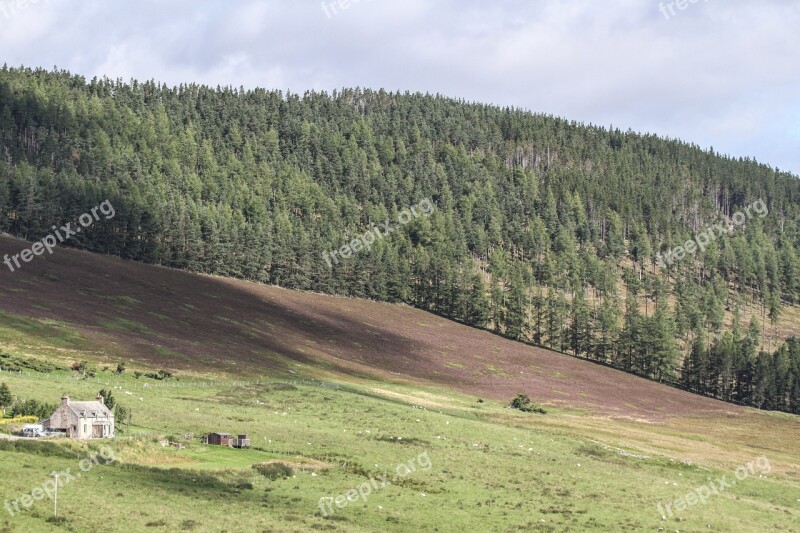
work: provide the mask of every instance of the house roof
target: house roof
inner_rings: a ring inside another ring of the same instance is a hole
[[[216,433],[211,433],[211,435],[226,436],[233,436],[232,434],[228,433],[224,433],[214,432]]]
[[[98,401],[72,402],[71,401],[68,406],[76,416],[84,418],[104,418],[113,417],[113,413],[102,403]]]

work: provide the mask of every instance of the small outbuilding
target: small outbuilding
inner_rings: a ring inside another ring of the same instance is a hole
[[[245,448],[250,446],[250,440],[248,434],[239,434],[238,437],[232,440],[231,445],[235,448]]]
[[[238,436],[228,433],[217,432],[217,433],[208,434],[205,439],[205,443],[211,445],[229,446],[236,448],[244,448],[250,446],[250,440],[248,434],[239,434]]]
[[[229,433],[212,433],[207,436],[206,440],[207,444],[212,445],[231,446],[231,440],[235,437]]]

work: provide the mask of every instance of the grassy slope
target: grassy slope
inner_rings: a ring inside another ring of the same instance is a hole
[[[517,391],[549,405],[650,420],[679,415],[738,413],[738,407],[689,394],[608,368],[500,338],[409,307],[306,293],[152,267],[70,250],[59,250],[55,256],[38,258],[17,272],[0,271],[0,347],[19,354],[45,353],[66,365],[88,352],[88,358],[114,367],[118,361],[129,361],[129,368],[160,368],[211,375],[291,376],[296,372],[331,378],[346,376],[450,387],[465,393],[506,401]],[[0,254],[18,251],[25,243],[0,236]],[[17,338],[21,330],[26,338]]]
[[[182,381],[159,383],[101,372],[95,381],[76,380],[68,373],[0,375],[18,395],[53,402],[64,391],[75,397],[92,397],[100,387],[113,387],[118,400],[133,408],[136,440],[122,438],[112,443],[120,463],[181,469],[190,477],[126,469],[119,466],[98,467],[60,493],[61,511],[75,531],[95,531],[110,526],[110,530],[393,531],[639,530],[720,531],[797,531],[800,520],[800,423],[797,417],[725,406],[640,380],[629,382],[637,390],[611,395],[601,385],[625,374],[523,346],[517,355],[502,339],[457,326],[454,334],[436,318],[407,308],[294,293],[155,269],[61,249],[44,268],[0,275],[0,350],[63,362],[85,359],[114,363],[122,356],[140,368],[179,367]],[[77,459],[0,450],[0,500],[13,499],[43,483],[53,469],[77,468]],[[325,519],[316,507],[320,497],[342,494],[367,480],[355,467],[377,474],[417,456],[426,451],[433,465]],[[764,454],[773,470],[763,477],[753,477],[666,522],[659,517],[655,504],[676,498]],[[203,448],[196,443],[181,451],[152,443],[157,436],[215,431],[247,431],[261,450],[239,451]],[[388,340],[412,352],[424,363],[437,339],[446,362],[429,368],[430,376],[379,368],[369,351],[397,356]],[[294,388],[193,382],[193,377],[224,379],[240,370],[271,380],[324,375],[340,388],[299,384]],[[527,384],[557,407],[544,417],[505,410],[502,401]],[[0,517],[0,531],[45,531],[52,504],[42,501],[21,517]],[[249,464],[275,459],[306,466],[290,479],[270,482],[253,474]],[[472,361],[456,337],[476,346],[488,335],[494,371],[476,376],[465,372]],[[514,358],[528,356],[541,365],[534,381],[511,380]],[[662,402],[665,389],[677,403],[662,411],[631,403],[632,417],[614,416],[640,393],[642,402]],[[571,383],[562,402],[551,401],[545,392],[548,382]],[[491,393],[483,404],[463,391],[473,387]],[[243,350],[269,345],[263,358],[240,356]],[[212,331],[182,332],[194,317]],[[235,480],[254,482],[254,490],[231,490]],[[365,331],[393,337],[373,344]],[[198,482],[204,472],[220,479],[219,484]],[[252,312],[277,308],[266,321]],[[160,302],[149,293],[154,286],[165,293]],[[386,441],[388,436],[403,437],[402,443]],[[582,393],[580,387],[592,384],[598,388]],[[202,307],[216,301],[217,312]],[[500,391],[495,384],[514,383]],[[446,380],[462,379],[449,388]]]
[[[63,390],[78,398],[92,395],[102,383],[114,387],[118,398],[135,409],[134,433],[152,435],[218,430],[247,431],[262,451],[204,450],[196,443],[181,451],[149,442],[118,439],[113,445],[120,462],[211,472],[223,479],[238,478],[255,483],[255,489],[233,493],[166,476],[162,478],[117,467],[99,467],[61,492],[62,512],[77,531],[95,531],[103,525],[106,513],[117,518],[111,530],[143,530],[148,523],[163,524],[162,530],[177,530],[194,519],[198,531],[236,530],[303,531],[322,529],[343,531],[410,530],[433,531],[483,530],[492,531],[530,530],[555,531],[676,529],[697,532],[710,524],[717,531],[797,531],[800,490],[796,418],[751,412],[732,418],[687,419],[659,424],[589,417],[559,412],[537,417],[509,411],[497,402],[476,403],[460,395],[389,384],[382,394],[372,389],[350,386],[340,389],[303,385],[291,390],[229,385],[199,386],[188,383],[147,387],[131,377],[101,376],[101,383],[74,380],[69,376],[33,376],[3,376],[14,390],[44,400]],[[342,494],[367,480],[342,465],[358,466],[377,474],[417,456],[426,451],[433,467],[408,475],[408,484],[389,486],[337,513],[334,520],[319,516],[318,498]],[[52,469],[76,468],[77,460],[0,451],[0,499],[15,498],[44,481]],[[765,453],[773,471],[764,477],[754,477],[664,523],[655,507],[705,484],[708,477],[730,476],[736,467]],[[272,482],[257,478],[247,466],[275,458],[309,465],[305,472],[297,470],[294,478]],[[40,502],[23,517],[3,518],[11,531],[44,530],[51,503]],[[387,442],[387,436],[419,439],[409,444]],[[105,496],[98,510],[86,512],[98,494]]]

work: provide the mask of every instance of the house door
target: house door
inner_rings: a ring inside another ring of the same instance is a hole
[[[93,425],[92,432],[92,438],[103,438],[103,432],[104,426],[100,425]]]

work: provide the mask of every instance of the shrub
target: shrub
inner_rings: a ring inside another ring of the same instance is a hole
[[[37,416],[19,416],[21,417],[6,419],[0,419],[0,427],[8,426],[12,424],[28,424],[37,422],[40,418]]]
[[[0,370],[10,372],[20,372],[23,370],[31,370],[37,372],[48,373],[61,369],[53,364],[35,359],[19,356],[14,356],[7,354],[0,354]]]
[[[13,396],[7,384],[3,383],[0,386],[0,410],[2,410],[4,416],[5,407],[13,403]]]
[[[516,409],[525,412],[530,412],[542,414],[546,414],[546,410],[543,408],[532,403],[530,399],[527,395],[522,394],[518,394],[512,401],[509,405],[510,408]]]
[[[98,394],[104,399],[104,404],[108,409],[113,411],[115,404],[116,406],[116,401],[114,397],[111,389],[105,390],[107,389],[101,389]]]
[[[157,372],[159,373],[149,373],[145,374],[145,378],[146,377],[157,380],[165,380],[170,379],[174,375],[170,372],[162,369]]]
[[[87,361],[74,362],[71,369],[81,374],[85,377],[91,378],[95,376],[97,371],[95,367],[91,366]]]
[[[14,404],[11,410],[11,414],[12,418],[27,416],[34,416],[42,419],[50,417],[56,409],[57,405],[37,401],[33,399],[23,401],[19,401]]]
[[[273,481],[280,479],[285,479],[293,475],[293,469],[284,463],[277,462],[277,463],[256,464],[252,467],[265,477]]]
[[[115,422],[115,428],[120,431],[123,431],[121,426],[124,424],[130,425],[132,418],[132,413],[130,409],[123,406],[117,403],[114,408]]]

